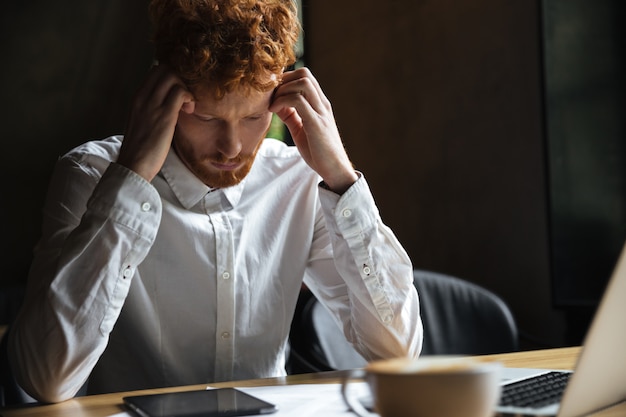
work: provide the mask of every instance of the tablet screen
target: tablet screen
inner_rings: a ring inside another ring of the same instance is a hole
[[[216,389],[189,391],[124,397],[124,402],[129,408],[142,417],[220,417],[250,415],[271,413],[277,410],[276,406],[272,404],[233,388]]]

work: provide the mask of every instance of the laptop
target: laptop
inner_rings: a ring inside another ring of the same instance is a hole
[[[626,399],[626,246],[624,246],[586,336],[574,371],[543,370],[520,368],[505,368],[503,381],[501,403],[495,410],[502,415],[547,416],[570,417],[586,415],[614,405]],[[529,396],[523,393],[526,389],[538,381],[541,385],[555,387],[559,392],[551,398],[549,393],[530,390],[533,394]],[[512,398],[508,397],[513,391]]]

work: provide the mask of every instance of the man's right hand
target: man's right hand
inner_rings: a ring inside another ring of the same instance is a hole
[[[149,181],[155,177],[162,167],[171,145],[180,110],[192,114],[194,110],[194,98],[183,83],[173,72],[163,65],[157,65],[152,67],[146,80],[136,94],[132,104],[131,111],[119,157],[117,163],[129,168]]]

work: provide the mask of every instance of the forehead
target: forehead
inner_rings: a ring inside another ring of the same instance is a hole
[[[256,113],[268,111],[268,109],[273,91],[262,92],[254,91],[250,92],[234,91],[226,94],[221,98],[216,98],[209,94],[197,98],[195,104],[195,113],[202,115],[219,116],[240,116],[244,117]]]

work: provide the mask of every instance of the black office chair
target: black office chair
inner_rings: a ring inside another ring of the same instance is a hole
[[[333,320],[332,316],[310,291],[303,289],[300,294],[291,328],[289,339],[289,354],[287,362],[287,373],[292,374],[297,374],[335,370],[359,368],[367,363],[346,340],[341,330]]]
[[[424,270],[414,270],[414,283],[420,298],[420,307],[424,330],[423,355],[464,354],[476,355],[509,352],[519,350],[518,329],[510,309],[501,298],[485,288],[464,280],[443,274]]]
[[[414,284],[419,293],[421,315],[424,328],[424,341],[422,355],[459,354],[475,355],[516,351],[519,347],[517,327],[510,310],[503,300],[493,293],[473,283],[443,274],[424,270],[414,270]],[[290,353],[287,369],[289,373],[303,373],[342,369],[351,369],[364,366],[366,362],[345,339],[343,334],[328,312],[310,292],[303,291],[299,300],[290,335]]]

